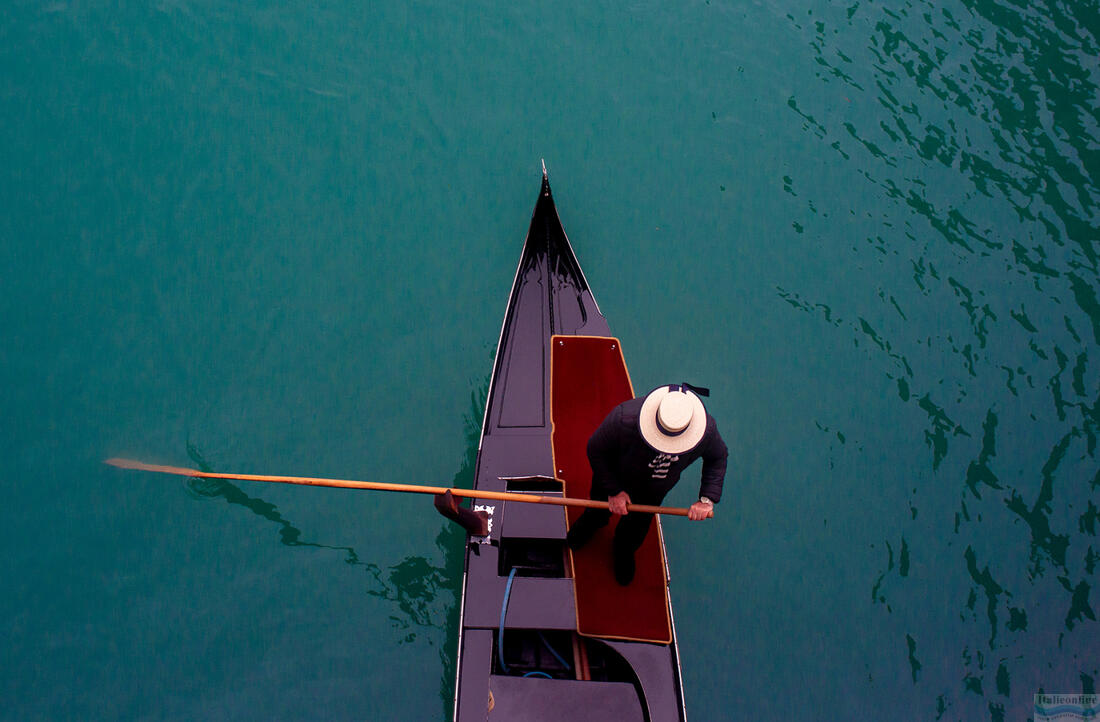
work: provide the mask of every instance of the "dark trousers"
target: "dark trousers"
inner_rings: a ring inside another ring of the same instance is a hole
[[[643,543],[652,525],[654,515],[648,513],[631,512],[620,517],[613,537],[613,547],[615,554],[628,553],[632,555]],[[577,529],[577,533],[587,536],[586,532],[594,532],[608,523],[612,515],[608,509],[587,508],[572,526],[570,530]],[[658,495],[636,494],[628,491],[632,503],[639,504],[659,505],[665,494]],[[591,498],[600,501],[606,501],[608,497],[607,493],[592,489]]]

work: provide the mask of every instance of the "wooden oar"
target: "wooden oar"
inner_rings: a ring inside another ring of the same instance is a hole
[[[608,508],[608,501],[536,495],[527,493],[504,492],[419,485],[323,478],[206,472],[189,468],[149,464],[135,460],[119,458],[109,458],[104,463],[121,468],[170,474],[188,477],[284,483],[313,486],[414,493],[438,495],[449,491],[453,496],[462,497],[577,507]],[[685,508],[630,504],[627,511],[668,515],[687,516],[689,511]]]

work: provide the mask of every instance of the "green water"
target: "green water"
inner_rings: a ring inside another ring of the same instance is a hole
[[[0,14],[0,481],[2,485],[2,719],[443,719],[450,715],[462,542],[423,498],[238,483],[189,482],[103,467],[113,454],[225,471],[468,484],[495,342],[545,156],[563,221],[611,327],[621,337],[636,389],[680,379],[712,387],[710,406],[732,451],[726,494],[714,522],[666,524],[686,695],[692,719],[785,719],[793,709],[811,719],[1026,719],[1036,692],[1093,692],[1100,670],[1097,594],[1100,401],[1100,105],[1100,8],[1095,1],[1022,3],[1010,0],[928,2],[607,4],[398,3],[12,2]],[[674,491],[671,502],[690,502],[693,480]]]

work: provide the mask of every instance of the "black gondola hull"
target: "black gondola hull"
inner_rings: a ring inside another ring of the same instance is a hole
[[[648,720],[659,722],[685,719],[676,644],[653,644],[591,639],[577,635],[577,618],[564,543],[567,522],[561,507],[509,502],[477,504],[491,515],[490,535],[467,538],[455,699],[455,719],[459,722],[494,720]],[[551,415],[551,340],[553,336],[610,336],[610,329],[597,304],[562,227],[545,172],[506,310],[488,394],[475,475],[476,489],[556,493],[537,477],[555,478]],[[501,610],[508,597],[503,649],[499,649]]]

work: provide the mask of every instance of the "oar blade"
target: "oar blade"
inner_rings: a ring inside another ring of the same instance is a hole
[[[189,468],[150,464],[135,460],[117,457],[112,457],[104,461],[106,464],[125,469],[146,471],[173,474],[190,477],[194,477],[200,474],[197,470]]]

